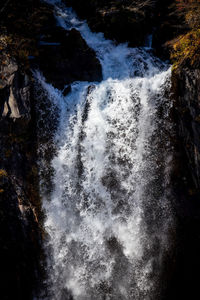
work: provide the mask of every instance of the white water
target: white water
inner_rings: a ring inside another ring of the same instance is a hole
[[[56,14],[60,25],[67,29],[77,28],[90,47],[94,49],[101,62],[103,71],[103,79],[102,83],[75,82],[72,86],[72,92],[65,97],[37,74],[38,82],[46,92],[52,104],[52,109],[57,109],[59,117],[54,142],[57,150],[51,164],[54,170],[53,181],[53,189],[50,196],[50,200],[44,199],[43,207],[46,215],[45,228],[48,234],[47,248],[49,255],[47,267],[48,278],[47,283],[48,295],[45,299],[56,300],[71,299],[69,295],[75,300],[109,300],[132,299],[136,300],[159,299],[159,282],[163,268],[163,259],[169,248],[169,233],[172,223],[170,204],[169,177],[171,151],[166,132],[171,127],[168,123],[169,101],[165,97],[165,91],[169,86],[170,69],[152,55],[149,48],[131,49],[125,44],[116,46],[113,42],[104,39],[103,35],[91,33],[86,23],[78,20],[72,10],[56,6]]]

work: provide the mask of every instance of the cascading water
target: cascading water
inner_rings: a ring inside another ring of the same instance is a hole
[[[166,95],[170,80],[170,68],[154,57],[149,48],[128,48],[126,44],[116,46],[113,42],[104,39],[103,35],[91,33],[86,23],[79,21],[71,9],[57,5],[55,9],[59,24],[66,29],[77,28],[90,47],[94,49],[102,65],[103,79],[102,83],[74,82],[71,93],[65,97],[45,81],[40,74],[36,75],[39,82],[58,114],[57,128],[53,138],[55,154],[50,166],[53,168],[52,189],[47,200],[43,192],[43,207],[46,215],[45,228],[48,234],[48,240],[45,246],[50,252],[47,265],[48,282],[47,283],[48,295],[46,299],[56,300],[131,299],[137,300],[148,299],[159,299],[159,283],[163,270],[163,260],[169,248],[169,235],[173,222],[170,201],[169,178],[169,167],[172,154],[167,132],[170,128],[168,113],[170,108]]]

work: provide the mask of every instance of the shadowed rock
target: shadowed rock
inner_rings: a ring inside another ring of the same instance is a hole
[[[66,31],[60,27],[53,28],[43,35],[42,40],[39,46],[39,51],[38,64],[45,77],[48,82],[52,83],[55,87],[59,89],[63,89],[65,85],[73,82],[74,81],[102,81],[102,72],[100,63],[96,56],[95,52],[90,48],[88,46],[77,30],[73,29],[70,31]]]

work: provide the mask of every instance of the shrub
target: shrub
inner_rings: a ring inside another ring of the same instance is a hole
[[[8,175],[6,171],[4,169],[0,169],[0,177],[7,177]]]

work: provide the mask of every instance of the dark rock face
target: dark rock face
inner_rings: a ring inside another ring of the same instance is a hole
[[[195,299],[199,292],[199,283],[198,283],[200,263],[199,253],[200,251],[200,204],[199,200],[200,192],[200,180],[199,176],[200,158],[199,154],[200,148],[200,125],[198,121],[200,112],[200,91],[199,87],[200,81],[200,71],[198,67],[193,67],[190,62],[185,60],[178,68],[174,69],[172,75],[172,95],[174,103],[174,122],[176,123],[177,133],[175,145],[175,149],[174,162],[175,166],[172,180],[174,193],[174,209],[176,217],[176,240],[175,244],[176,250],[173,262],[174,266],[164,299],[179,300]]]
[[[14,299],[14,298],[27,300],[33,298],[33,290],[37,290],[37,276],[40,272],[40,258],[42,254],[41,248],[42,232],[40,228],[41,220],[41,206],[38,188],[38,180],[36,160],[37,156],[34,120],[34,102],[31,96],[31,82],[26,74],[22,72],[14,59],[10,59],[9,56],[4,56],[4,62],[1,66],[0,107],[0,194],[0,227],[1,279],[1,299]]]
[[[182,142],[184,146],[184,150],[187,156],[187,163],[196,186],[196,188],[200,188],[200,69],[195,68],[195,69],[185,65],[186,66],[181,66],[174,73],[172,82],[173,84],[173,90],[175,97],[175,107],[177,112],[178,122],[178,129]]]
[[[191,177],[191,171],[188,165],[188,159],[183,150],[184,144],[181,142],[180,137],[177,139],[178,145],[176,145],[176,153],[174,157],[174,162],[176,167],[172,178],[174,195],[173,209],[176,219],[176,235],[173,242],[174,248],[174,252],[173,257],[168,260],[166,267],[165,274],[168,274],[166,289],[163,300],[182,300],[195,299],[199,292],[199,277],[200,259],[199,255],[200,249],[200,210],[199,193],[195,188],[194,183]]]
[[[188,30],[188,28],[184,21],[184,18],[178,15],[174,0],[156,0],[156,9],[154,17],[154,22],[153,35],[152,46],[154,50],[156,56],[160,56],[162,60],[170,59],[170,51],[171,51],[169,42],[174,39]]]
[[[43,73],[48,82],[52,83],[56,88],[61,89],[66,85],[75,81],[102,81],[102,71],[100,63],[96,56],[95,52],[91,49],[88,46],[77,30],[73,29],[68,32],[60,27],[49,28],[45,35],[44,34],[39,46],[39,51],[38,64],[40,69]]]
[[[27,126],[22,122],[16,124],[11,120],[1,120],[0,125],[1,129],[0,134],[1,139],[0,144],[0,212],[1,216],[0,225],[0,238],[1,268],[0,272],[1,280],[1,299],[32,299],[33,294],[33,290],[37,291],[37,276],[40,272],[40,258],[42,254],[41,247],[41,242],[42,236],[39,222],[40,200],[38,192],[38,187],[36,174],[34,174],[35,166],[33,153],[34,151],[29,148],[33,146],[27,135]]]
[[[0,246],[1,268],[1,299],[6,300],[15,299],[32,299],[32,292],[35,287],[33,282],[36,282],[36,278],[39,268],[38,264],[39,258],[38,246],[40,239],[40,234],[36,229],[38,226],[32,208],[30,207],[30,203],[25,204],[19,201],[23,201],[19,197],[21,186],[16,192],[16,183],[12,183],[12,179],[10,179],[10,175],[6,175],[4,176],[0,175],[0,212],[1,216],[0,223],[0,240],[1,248]]]

